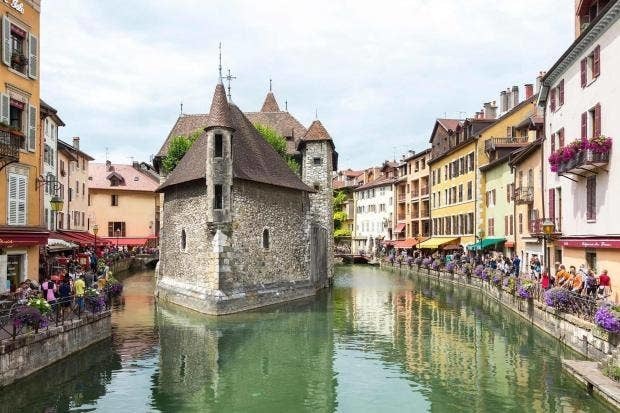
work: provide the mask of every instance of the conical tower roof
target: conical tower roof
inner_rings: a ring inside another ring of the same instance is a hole
[[[313,121],[302,140],[308,141],[312,141],[333,140],[329,134],[319,119]]]
[[[261,109],[261,112],[280,112],[280,109],[278,104],[273,93],[269,91],[266,96],[265,100]]]
[[[216,86],[210,110],[205,128],[206,130],[211,128],[220,127],[234,129],[231,119],[230,108],[226,97],[226,93],[223,85],[220,81]]]

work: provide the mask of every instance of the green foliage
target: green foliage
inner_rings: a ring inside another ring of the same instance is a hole
[[[162,164],[166,173],[172,172],[186,153],[191,147],[195,141],[199,138],[202,133],[202,129],[199,129],[190,134],[188,137],[182,136],[178,136],[173,138],[169,146],[167,156],[162,160]]]
[[[602,367],[602,373],[606,376],[617,382],[620,381],[620,367],[612,363],[608,363]]]
[[[347,200],[347,196],[345,192],[343,191],[338,191],[334,193],[333,201],[334,209],[341,210],[344,205],[344,204]]]
[[[285,161],[289,167],[294,173],[299,174],[300,172],[300,166],[298,162],[291,156],[287,154],[287,147],[286,140],[280,135],[276,131],[269,127],[261,124],[256,124],[255,127],[259,133],[274,149]]]
[[[343,237],[351,237],[351,231],[345,226],[348,217],[345,211],[343,211],[344,206],[347,200],[347,196],[345,192],[341,191],[335,191],[333,197],[333,201],[334,211],[333,215],[334,229],[334,238],[337,239]]]
[[[351,231],[347,228],[339,228],[334,231],[334,238],[349,237],[351,236]]]

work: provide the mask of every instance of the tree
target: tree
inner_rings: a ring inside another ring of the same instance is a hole
[[[274,149],[282,158],[286,162],[289,167],[294,173],[299,174],[300,166],[298,162],[291,156],[287,154],[287,147],[286,140],[273,129],[267,126],[260,124],[256,124],[255,127],[259,133]]]
[[[166,173],[171,173],[176,167],[180,161],[191,147],[195,141],[199,138],[203,131],[200,129],[195,131],[188,136],[180,136],[174,137],[170,143],[167,154],[162,161],[162,165]]]
[[[346,227],[347,215],[343,209],[347,200],[347,194],[343,191],[335,191],[333,195],[333,203],[334,209],[333,216],[334,228],[334,232],[333,236],[337,242],[339,238],[347,237],[351,237],[351,231]]]

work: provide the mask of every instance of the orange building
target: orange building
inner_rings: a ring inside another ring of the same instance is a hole
[[[49,233],[42,223],[43,213],[43,187],[42,136],[40,127],[39,40],[40,1],[32,0],[23,0],[16,2],[1,1],[0,6],[2,37],[0,63],[0,144],[0,239],[0,292],[15,288],[25,278],[39,280],[39,246],[46,243]]]

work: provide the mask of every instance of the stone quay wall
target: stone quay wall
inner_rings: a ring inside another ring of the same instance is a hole
[[[51,326],[44,331],[18,336],[15,340],[7,339],[0,342],[0,388],[12,383],[56,362],[95,343],[111,336],[111,311],[106,311],[99,314],[87,317],[59,326]]]
[[[422,277],[434,279],[439,283],[453,284],[480,291],[487,296],[492,298],[519,316],[529,321],[541,330],[549,334],[579,353],[592,360],[603,361],[619,357],[618,347],[599,337],[597,333],[597,328],[594,324],[572,315],[560,312],[537,301],[521,299],[498,287],[474,277],[466,277],[459,274],[451,274],[446,272],[430,270],[396,266],[385,265],[381,268],[410,273]]]

